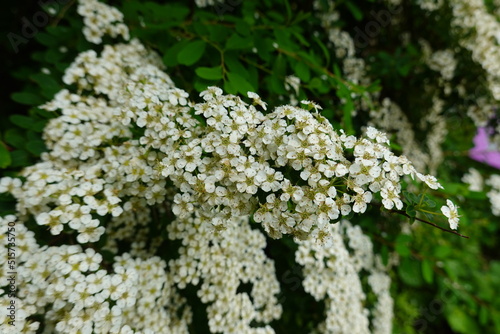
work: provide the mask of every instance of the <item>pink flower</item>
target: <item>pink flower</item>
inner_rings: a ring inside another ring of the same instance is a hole
[[[469,151],[469,156],[473,159],[487,164],[495,168],[500,169],[500,152],[497,146],[489,142],[489,136],[488,132],[489,128],[483,127],[479,127],[476,135],[473,141],[475,145],[474,148]]]

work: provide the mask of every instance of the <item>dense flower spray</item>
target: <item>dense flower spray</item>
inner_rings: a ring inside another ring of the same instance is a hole
[[[2,218],[2,228],[9,222],[16,222],[22,247],[19,262],[20,285],[16,300],[23,309],[18,321],[23,332],[35,333],[40,324],[35,319],[42,317],[46,333],[156,333],[163,332],[186,333],[193,317],[190,307],[179,291],[190,285],[198,286],[197,295],[206,306],[209,330],[214,333],[274,333],[270,323],[281,316],[282,309],[278,299],[280,289],[273,261],[265,254],[266,240],[264,233],[273,238],[291,235],[298,244],[295,260],[305,268],[304,288],[313,298],[326,301],[326,319],[317,329],[326,333],[391,333],[392,301],[389,292],[390,280],[380,258],[374,255],[371,243],[359,228],[343,218],[354,213],[363,214],[374,200],[380,200],[386,210],[403,210],[401,195],[404,178],[420,180],[433,190],[441,187],[435,177],[419,173],[408,158],[391,152],[386,134],[370,126],[361,137],[356,137],[332,126],[314,102],[302,101],[303,108],[291,104],[272,108],[253,91],[246,97],[226,94],[218,87],[209,87],[196,98],[175,86],[157,55],[134,39],[126,43],[104,46],[100,54],[92,50],[81,53],[64,73],[64,83],[75,88],[61,90],[54,99],[40,107],[59,115],[49,122],[43,134],[48,150],[38,163],[23,170],[18,178],[3,178],[0,182],[0,192],[10,192],[17,200],[17,214]],[[80,0],[78,12],[85,18],[84,35],[97,45],[105,34],[129,39],[128,31],[116,9],[95,1]],[[39,245],[26,226],[31,219],[54,235],[74,237],[78,245]],[[365,306],[366,294],[358,274],[363,270],[369,273],[368,285],[378,302],[370,310]],[[181,242],[176,254],[162,254],[163,239]],[[458,217],[451,203],[444,212],[456,227]],[[241,284],[252,284],[251,292],[240,292]],[[125,253],[119,249],[124,241],[132,245]],[[2,293],[0,303],[4,313],[7,296]],[[294,89],[298,81],[290,76],[287,83]],[[152,219],[154,215],[171,218],[168,222]],[[6,324],[0,324],[1,331],[7,333],[11,328]],[[439,64],[443,54],[430,59]],[[98,251],[92,246],[98,243],[103,249]],[[332,36],[344,36],[333,31]],[[150,236],[159,230],[162,234]]]

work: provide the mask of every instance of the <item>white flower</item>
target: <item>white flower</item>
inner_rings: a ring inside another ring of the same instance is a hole
[[[253,103],[259,105],[265,110],[267,110],[267,103],[263,102],[259,95],[253,92],[247,92],[247,96],[252,99],[253,99]]]
[[[319,105],[312,101],[306,100],[301,100],[300,103],[307,106],[308,110],[314,109],[315,112],[318,112],[318,110],[322,110],[323,108]]]
[[[458,211],[456,210],[460,207],[454,205],[452,201],[448,200],[447,201],[447,206],[442,206],[441,209],[442,213],[447,217],[450,225],[450,228],[455,230],[458,228],[459,218]]]

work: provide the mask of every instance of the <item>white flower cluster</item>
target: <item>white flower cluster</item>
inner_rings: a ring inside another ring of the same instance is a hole
[[[440,146],[446,134],[446,122],[440,114],[442,110],[442,103],[436,103],[438,98],[434,97],[434,105],[428,114],[424,118],[420,125],[420,129],[414,129],[412,124],[398,105],[386,97],[380,103],[373,106],[363,103],[365,97],[362,97],[356,108],[368,111],[371,119],[369,124],[388,133],[396,133],[397,143],[402,146],[403,152],[414,163],[416,168],[420,170],[428,169],[431,174],[435,172],[442,161],[442,150]],[[325,3],[316,1],[314,5],[318,12],[324,28],[328,35],[329,40],[333,45],[337,56],[342,60],[344,76],[348,81],[358,84],[369,85],[374,82],[368,76],[364,60],[356,55],[355,43],[352,37],[345,31],[340,30],[338,26],[340,15],[335,9],[335,4],[332,0]],[[434,69],[442,62],[443,58],[454,62],[446,63],[446,69],[442,72],[447,78],[453,75],[456,64],[452,56],[447,52],[433,56],[429,46],[424,52],[428,50],[429,65]],[[427,149],[423,151],[421,143],[416,140],[415,130],[424,130],[429,134],[426,140]],[[447,80],[442,80],[445,91],[449,91],[450,86]],[[400,5],[400,1],[389,1],[393,7]],[[371,98],[375,101],[380,97],[376,94],[371,94]],[[392,19],[396,20],[397,16],[393,14]],[[436,69],[441,73],[442,68]],[[428,46],[427,42],[424,46]]]
[[[83,28],[83,32],[87,40],[95,44],[101,44],[103,35],[109,35],[112,37],[116,37],[120,35],[127,40],[129,39],[129,34],[128,27],[123,22],[123,14],[117,9],[96,0],[78,0],[78,12],[84,19],[85,28]]]
[[[428,11],[433,11],[437,10],[442,7],[443,3],[444,5],[444,0],[417,0],[417,4],[423,9],[427,10]]]
[[[424,61],[429,67],[431,69],[435,71],[440,73],[443,79],[448,81],[453,78],[455,69],[457,65],[457,61],[454,56],[454,52],[449,49],[435,51],[433,52],[428,42],[421,39],[420,43],[422,50]]]
[[[173,282],[174,276],[165,271],[166,263],[158,257],[150,257],[145,260],[133,258],[127,253],[114,257],[112,268],[104,268],[102,256],[91,248],[82,249],[81,245],[39,246],[36,242],[33,232],[27,230],[23,222],[12,215],[0,219],[1,234],[0,247],[5,250],[8,243],[5,237],[8,222],[15,223],[17,272],[16,326],[8,325],[7,306],[11,299],[7,294],[0,295],[1,315],[4,322],[0,324],[0,333],[35,333],[40,325],[37,321],[26,319],[34,315],[43,315],[44,333],[159,333],[167,330],[172,333],[188,333],[187,327],[191,320],[191,311],[179,294]],[[6,256],[1,256],[2,275],[12,270],[6,270]],[[4,282],[7,277],[0,277]]]
[[[181,289],[190,283],[195,285],[203,281],[197,295],[203,303],[208,304],[207,311],[209,322],[209,328],[212,333],[253,333],[257,334],[274,333],[270,326],[260,327],[251,327],[252,323],[267,323],[281,316],[281,308],[276,297],[280,290],[276,276],[273,261],[267,258],[263,250],[266,245],[265,238],[260,232],[251,228],[247,217],[238,217],[226,221],[224,230],[214,232],[208,219],[197,215],[187,218],[174,220],[168,227],[169,239],[181,239],[183,245],[179,250],[181,257],[169,263],[174,281]],[[244,284],[251,284],[250,294],[238,292],[239,285]]]
[[[352,226],[347,220],[343,220],[338,224],[328,226],[333,237],[333,247],[324,248],[310,237],[303,241],[299,241],[299,247],[296,253],[296,261],[304,267],[304,289],[317,300],[325,300],[326,306],[326,321],[318,326],[322,333],[370,333],[379,334],[392,332],[391,321],[392,317],[393,301],[390,295],[390,279],[379,257],[374,256],[370,239],[362,232],[360,226]],[[362,269],[368,273],[368,286],[377,297],[377,301],[371,311],[366,307],[366,294],[360,276]]]
[[[500,216],[500,175],[491,175],[489,179],[487,179],[485,183],[491,187],[491,188],[487,193],[487,195],[490,200],[491,205],[492,209],[492,213],[497,216]]]
[[[223,2],[222,0],[195,0],[196,5],[201,8],[209,6],[214,6]],[[234,2],[235,5],[239,5],[241,3],[237,2]],[[227,9],[228,8],[233,8],[228,5]],[[233,4],[232,2],[231,5]]]
[[[500,57],[499,37],[498,32],[500,28],[500,24],[495,16],[489,13],[483,0],[460,0],[449,3],[452,10],[453,18],[452,24],[465,36],[461,40],[461,46],[472,52],[472,59],[484,68],[488,77],[488,82],[490,90],[496,101],[500,100],[500,68],[498,64]]]
[[[388,98],[384,98],[379,109],[374,109],[370,111],[370,115],[371,119],[369,123],[373,126],[382,128],[389,132],[396,132],[396,142],[400,144],[404,153],[412,160],[418,169],[423,169],[430,164],[430,156],[422,150],[420,143],[417,142],[413,128],[413,126],[399,106]]]
[[[484,182],[483,177],[480,172],[476,169],[472,168],[469,168],[469,171],[462,177],[462,181],[468,184],[469,186],[469,190],[478,192],[483,190]]]
[[[477,107],[471,107],[467,113],[473,120],[477,126],[484,126],[494,114],[494,109],[491,104],[497,105],[500,100],[500,66],[498,65],[500,60],[500,49],[499,45],[500,39],[500,24],[494,14],[489,13],[484,1],[480,0],[456,0],[448,3],[452,16],[452,28],[458,34],[460,46],[472,53],[472,60],[478,64],[485,70],[489,92],[493,96],[493,101],[488,101],[485,96],[477,96],[473,97],[477,100]],[[494,141],[500,143],[500,136],[494,135]],[[443,7],[444,2],[438,2],[437,6]],[[444,63],[446,57],[442,57],[441,63]],[[497,128],[497,132],[500,132],[500,124]]]
[[[469,185],[469,190],[474,191],[485,191],[486,195],[489,199],[491,206],[491,210],[493,215],[500,216],[500,175],[496,174],[491,175],[487,178],[483,177],[479,171],[471,167],[468,172],[462,177],[462,181]]]
[[[163,69],[160,58],[134,39],[128,44],[106,45],[100,55],[93,51],[82,52],[66,71],[63,81],[78,88],[76,94],[64,89],[42,108],[60,114],[46,125],[43,136],[49,151],[43,154],[40,162],[23,170],[18,178],[3,178],[0,182],[0,192],[11,192],[17,201],[17,217],[3,218],[1,226],[14,219],[19,227],[18,236],[26,241],[19,263],[20,284],[18,298],[27,313],[19,318],[27,332],[35,332],[39,323],[25,320],[30,314],[43,318],[46,332],[123,333],[187,332],[192,312],[177,292],[189,285],[201,285],[197,294],[207,306],[209,331],[228,333],[272,333],[269,323],[280,316],[282,310],[275,296],[280,292],[273,264],[264,254],[265,237],[249,225],[250,215],[273,238],[291,234],[312,244],[307,248],[324,249],[325,257],[344,256],[346,262],[337,268],[338,262],[325,272],[324,294],[310,290],[318,299],[328,295],[329,306],[325,331],[336,331],[345,314],[353,315],[365,298],[360,285],[346,286],[353,291],[339,291],[335,284],[351,282],[362,269],[372,271],[369,282],[380,303],[374,309],[374,327],[382,333],[390,332],[392,302],[387,294],[388,282],[373,256],[369,240],[361,235],[359,228],[342,223],[355,254],[350,256],[340,238],[340,228],[330,224],[353,212],[364,213],[375,195],[386,209],[401,208],[401,179],[406,176],[416,177],[433,189],[441,187],[434,176],[419,174],[406,156],[396,156],[389,149],[386,135],[370,126],[360,139],[336,129],[316,111],[321,108],[310,101],[304,101],[314,112],[288,105],[278,107],[265,115],[258,108],[268,108],[256,93],[249,92],[253,105],[234,95],[224,95],[221,89],[212,86],[200,94],[203,102],[193,103],[187,92],[176,87]],[[92,1],[81,1],[79,9],[99,33],[86,33],[87,39],[96,41],[105,33],[118,35],[121,17],[113,8]],[[61,238],[50,246],[38,246],[24,224],[33,218],[35,222]],[[170,241],[181,240],[180,254],[168,254],[168,263],[155,256],[161,249],[162,235],[150,235],[166,227]],[[347,325],[363,333],[367,320],[366,310]],[[101,241],[113,257],[107,261],[92,246]],[[240,285],[251,285],[249,293],[239,291]],[[63,245],[74,237],[80,245]],[[131,245],[129,249],[121,249],[121,241]],[[103,21],[91,23],[93,16]],[[1,304],[7,302],[2,291]]]

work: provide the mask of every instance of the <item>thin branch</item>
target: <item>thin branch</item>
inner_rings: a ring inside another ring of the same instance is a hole
[[[386,210],[389,211],[387,212],[400,214],[411,219],[412,218],[413,218],[419,221],[427,224],[437,228],[445,232],[457,235],[463,238],[469,239],[469,236],[466,236],[459,233],[450,229],[447,229],[433,223],[424,219],[423,219],[416,217],[412,217],[408,215],[405,211],[401,210],[396,210],[392,209],[390,210]],[[376,206],[381,207],[381,204],[377,203],[369,203],[372,205]]]
[[[469,236],[466,236],[459,233],[450,229],[447,229],[428,221],[427,220],[416,217],[412,217],[408,215],[405,211],[399,210],[389,210],[389,212],[392,212],[400,214],[409,218],[413,218],[419,221],[427,224],[437,228],[443,231],[457,235],[464,238],[469,239]]]

